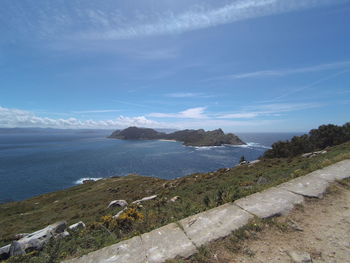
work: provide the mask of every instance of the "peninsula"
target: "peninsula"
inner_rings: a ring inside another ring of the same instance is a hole
[[[220,129],[215,130],[211,131],[206,131],[202,129],[196,130],[184,130],[176,131],[171,133],[167,133],[159,132],[153,129],[147,128],[130,127],[123,130],[117,130],[112,133],[109,137],[110,138],[126,140],[170,140],[181,141],[184,145],[189,146],[220,146],[224,144],[237,145],[245,145],[245,143],[237,136],[231,133],[226,134]]]

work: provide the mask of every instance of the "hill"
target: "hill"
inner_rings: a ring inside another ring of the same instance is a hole
[[[126,140],[155,140],[160,139],[181,141],[184,145],[189,146],[219,146],[224,144],[237,145],[244,145],[245,143],[237,136],[231,133],[226,134],[220,129],[215,130],[211,131],[204,131],[203,129],[195,130],[186,130],[176,131],[171,133],[167,133],[159,132],[153,129],[147,128],[130,127],[123,130],[118,130],[112,133],[109,137],[110,138]]]

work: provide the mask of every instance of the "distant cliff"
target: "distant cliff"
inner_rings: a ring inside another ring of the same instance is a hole
[[[182,130],[167,134],[168,133],[159,132],[153,129],[147,128],[130,127],[123,130],[118,130],[112,133],[109,138],[121,139],[126,140],[155,140],[159,139],[174,140],[183,142],[187,146],[219,146],[224,144],[237,145],[244,145],[245,143],[237,136],[231,133],[226,134],[220,129],[215,130],[211,131],[204,131],[203,129],[195,130]]]

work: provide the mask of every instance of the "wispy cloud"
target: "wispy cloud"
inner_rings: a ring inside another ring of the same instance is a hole
[[[264,104],[245,107],[242,111],[231,113],[221,114],[216,117],[222,119],[247,119],[256,118],[262,116],[279,116],[283,113],[297,111],[310,109],[324,106],[323,104],[317,103],[275,103],[271,104]]]
[[[338,62],[323,64],[315,65],[313,66],[296,68],[284,69],[264,70],[249,72],[233,74],[210,79],[210,80],[223,79],[244,79],[251,78],[274,77],[280,77],[297,74],[316,72],[331,70],[343,68],[350,67],[350,61],[340,61],[342,62]]]
[[[17,39],[23,35],[44,39],[79,40],[83,39],[96,40],[113,40],[181,33],[249,19],[316,7],[326,5],[344,3],[346,0],[244,0],[221,1],[203,2],[199,4],[190,1],[186,10],[174,11],[155,8],[134,12],[114,1],[104,1],[103,5],[100,1],[89,1],[83,4],[78,1],[58,1],[53,4],[28,1],[24,0],[18,3],[9,5],[3,17],[0,16],[0,27],[7,34]],[[13,29],[17,31],[13,35]]]
[[[180,93],[171,93],[165,94],[166,97],[175,98],[210,98],[214,97],[214,95],[210,95],[202,93],[183,92],[178,92]]]
[[[315,7],[323,5],[340,3],[344,0],[308,0],[304,1],[294,0],[289,1],[281,0],[238,0],[217,8],[202,6],[193,10],[178,14],[170,13],[156,15],[157,19],[153,22],[121,27],[107,24],[110,28],[104,31],[93,31],[80,36],[91,39],[125,39],[139,37],[159,35],[179,33],[230,23],[242,20],[277,14],[287,12]],[[97,24],[101,24],[101,14],[95,19]]]
[[[193,93],[184,92],[180,93],[170,93],[165,95],[166,97],[177,98],[186,98],[197,97],[201,95],[201,93]]]
[[[207,115],[203,112],[207,109],[204,107],[199,107],[195,108],[191,108],[177,113],[151,113],[146,116],[160,118],[171,118],[190,119],[203,119],[207,118]]]

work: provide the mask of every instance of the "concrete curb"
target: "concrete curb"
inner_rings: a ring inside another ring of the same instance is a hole
[[[176,257],[188,257],[198,252],[197,248],[210,242],[229,235],[234,231],[245,225],[255,216],[262,218],[266,218],[279,215],[284,214],[291,210],[295,205],[304,202],[304,197],[310,197],[321,198],[325,192],[330,183],[339,180],[345,179],[350,177],[350,160],[344,160],[337,163],[269,189],[259,192],[238,200],[233,203],[229,203],[183,219],[176,223],[172,223],[144,234],[88,254],[78,258],[61,262],[65,263],[161,263]]]

